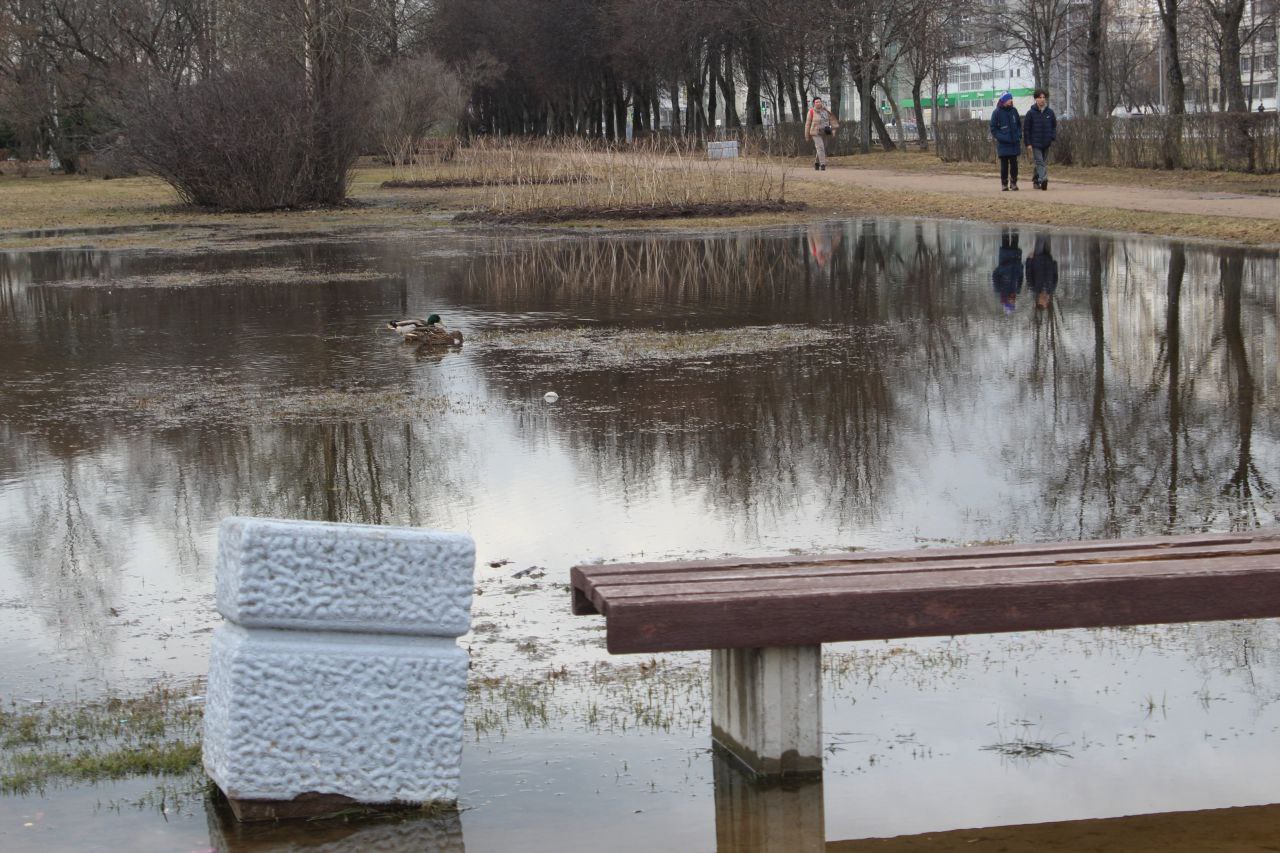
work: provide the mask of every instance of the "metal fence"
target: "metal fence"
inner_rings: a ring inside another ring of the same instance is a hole
[[[1077,118],[1060,120],[1058,138],[1051,150],[1051,161],[1063,164],[1161,169],[1184,168],[1270,173],[1280,172],[1280,117],[1276,114],[1208,113],[1179,116],[1149,115],[1130,117]],[[936,142],[938,156],[945,161],[996,162],[995,148],[985,120],[939,123]]]

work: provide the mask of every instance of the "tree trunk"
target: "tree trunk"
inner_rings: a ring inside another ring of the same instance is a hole
[[[880,112],[878,108],[871,110],[869,114],[880,141],[881,147],[886,151],[896,150],[897,146],[893,141]]]
[[[797,77],[792,71],[789,62],[786,66],[786,94],[794,121],[799,122],[804,120],[804,111],[802,105],[804,101],[804,95],[799,91]]]
[[[1103,44],[1105,35],[1103,28],[1103,0],[1090,0],[1090,13],[1089,17],[1086,54],[1087,60],[1087,82],[1086,111],[1089,116],[1100,116],[1100,90]]]
[[[846,117],[842,112],[843,95],[841,54],[833,48],[829,48],[827,56],[827,66],[829,83],[831,90],[829,94],[829,107],[833,115],[839,120]]]
[[[673,81],[669,89],[671,104],[671,132],[673,136],[681,136],[682,121],[679,96],[680,86],[678,79]]]
[[[748,127],[759,127],[763,125],[763,117],[761,109],[761,84],[763,73],[763,52],[760,45],[760,38],[753,30],[748,34],[745,57],[746,99],[746,123]]]
[[[917,128],[917,138],[922,149],[927,148],[928,144],[928,134],[923,115],[922,96],[923,77],[914,77],[912,84],[912,95],[914,106],[914,112]],[[932,111],[936,114],[937,106],[936,97],[933,102]]]
[[[737,111],[736,100],[735,74],[733,69],[732,48],[726,44],[723,50],[723,74],[719,74],[719,62],[717,68],[718,81],[724,101],[725,124],[727,128],[736,128],[741,126],[741,121]]]
[[[1247,108],[1240,71],[1241,65],[1241,49],[1240,28],[1246,0],[1226,0],[1221,7],[1210,6],[1211,13],[1221,29],[1221,43],[1219,57],[1219,74],[1227,109],[1232,112],[1246,112]]]
[[[717,91],[719,74],[718,69],[718,55],[713,51],[709,51],[707,63],[708,78],[707,85],[707,134],[708,138],[714,137],[717,127]]]

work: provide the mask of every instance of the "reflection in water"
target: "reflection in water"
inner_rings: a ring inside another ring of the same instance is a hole
[[[381,853],[466,853],[461,820],[457,811],[442,817],[424,817],[411,812],[383,819],[339,818],[327,820],[269,822],[244,824],[237,821],[225,799],[215,790],[205,799],[211,849],[220,853],[289,853],[294,850],[312,853],[351,853],[355,851],[377,851]]]
[[[915,537],[1052,539],[1257,526],[1274,518],[1273,473],[1257,461],[1277,441],[1275,403],[1257,387],[1276,375],[1275,258],[1243,251],[1037,233],[1024,264],[1018,229],[867,220],[768,233],[699,238],[494,239],[472,251],[423,253],[418,246],[306,245],[180,259],[175,265],[207,276],[274,265],[337,272],[380,269],[384,280],[207,284],[188,289],[130,285],[162,266],[152,257],[86,252],[12,253],[0,258],[0,410],[4,411],[2,568],[39,602],[58,634],[112,637],[110,612],[137,590],[121,584],[122,566],[140,566],[153,585],[173,575],[204,584],[216,520],[234,512],[331,520],[467,527],[502,552],[561,567],[581,557],[716,551],[911,544]],[[775,323],[809,324],[841,332],[836,341],[751,356],[682,354],[620,366],[564,357],[552,363],[483,347],[483,334],[463,352],[419,360],[381,327],[386,317],[444,307],[466,331],[592,323],[637,327],[716,329]],[[1026,325],[997,323],[978,284],[993,247],[998,259],[990,278],[1005,308],[1014,307],[1025,274],[1037,305]],[[992,514],[992,497],[1036,508],[1035,513]],[[563,396],[554,411],[539,401],[552,388]],[[63,286],[63,279],[93,279],[113,286]]]
[[[1278,453],[1276,256],[1257,251],[940,223],[868,220],[723,236],[464,237],[450,234],[414,243],[316,243],[179,257],[90,252],[0,253],[0,591],[0,691],[33,696],[73,683],[87,693],[157,674],[194,675],[204,670],[215,527],[224,515],[243,514],[469,529],[478,539],[483,580],[508,577],[485,563],[500,557],[548,568],[545,588],[476,597],[477,621],[500,624],[552,661],[566,629],[559,590],[569,564],[588,560],[916,545],[923,541],[1038,540],[1250,528],[1275,522]],[[822,342],[760,353],[672,350],[602,363],[581,352],[554,358],[484,347],[485,332],[580,327],[708,331],[777,324],[822,328]],[[1203,633],[1178,654],[1180,666],[1209,676],[1253,672],[1260,707],[1275,697],[1257,650],[1275,646],[1274,624]],[[437,313],[456,319],[469,341],[462,352],[420,358],[381,328],[388,317]],[[199,287],[154,286],[138,279],[185,272],[201,275]],[[1014,323],[991,300],[1015,310],[1024,280],[1037,306]],[[303,271],[301,278],[249,275],[275,267]],[[583,649],[573,634],[576,654],[601,655],[594,635]],[[1021,672],[1044,670],[1032,655]]]
[[[810,255],[819,268],[823,270],[829,267],[835,250],[839,245],[842,234],[842,228],[836,223],[813,223],[807,227],[806,231]]]
[[[716,853],[821,853],[825,850],[824,789],[822,778],[762,784],[741,771],[728,759],[717,752],[712,756],[715,792]]]
[[[1040,233],[1035,236],[1034,248],[1026,261],[1026,279],[1028,287],[1035,296],[1035,305],[1037,309],[1043,310],[1051,307],[1051,301],[1058,284],[1058,263],[1052,256],[1050,238],[1048,234]]]
[[[1024,275],[1021,250],[1019,246],[1019,235],[1016,229],[1006,227],[1002,231],[996,266],[992,272],[992,284],[1002,308],[1006,314],[1012,314],[1016,306],[1016,300],[1023,287]]]

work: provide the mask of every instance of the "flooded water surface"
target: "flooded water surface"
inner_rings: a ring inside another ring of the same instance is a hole
[[[63,785],[0,797],[0,847],[7,849],[263,850],[307,840],[321,850],[555,850],[752,849],[753,815],[802,813],[805,844],[961,828],[1274,803],[1280,780],[1280,624],[1265,621],[829,645],[824,658],[825,783],[778,805],[741,791],[711,756],[705,655],[609,658],[598,619],[569,615],[568,568],[576,563],[1241,530],[1274,524],[1279,507],[1277,255],[1253,250],[951,223],[859,220],[730,235],[533,237],[466,232],[388,239],[324,236],[191,252],[56,251],[0,254],[0,688],[6,707],[142,692],[157,679],[182,685],[204,674],[212,626],[216,524],[233,514],[422,526],[471,532],[478,550],[470,691],[461,816],[298,829],[238,829],[215,802],[187,790],[156,797],[162,779]],[[434,314],[467,336],[462,350],[417,349],[383,327],[388,318]]]

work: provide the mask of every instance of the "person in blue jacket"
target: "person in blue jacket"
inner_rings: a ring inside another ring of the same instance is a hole
[[[1048,185],[1046,156],[1049,148],[1056,138],[1056,115],[1052,109],[1047,106],[1047,91],[1037,88],[1034,93],[1034,103],[1024,118],[1023,139],[1034,160],[1033,184],[1037,189],[1046,190]]]
[[[1000,96],[990,119],[990,134],[997,144],[997,152],[999,156],[1002,190],[1018,191],[1018,161],[1022,148],[1021,144],[1022,134],[1021,119],[1013,103],[1013,97],[1008,91]]]

